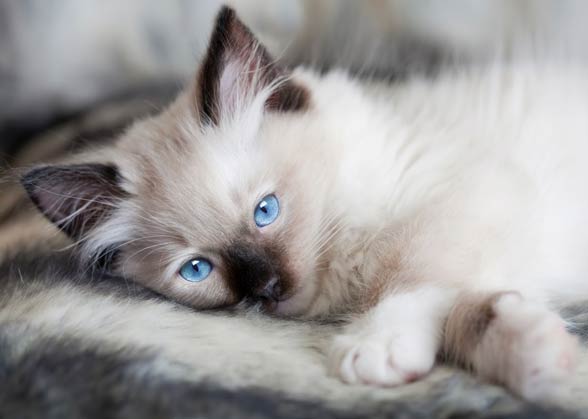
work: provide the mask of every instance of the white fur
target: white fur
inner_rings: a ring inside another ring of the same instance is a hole
[[[557,302],[585,298],[588,294],[588,264],[585,254],[588,244],[588,225],[583,221],[588,208],[588,191],[584,185],[587,173],[584,157],[588,149],[588,99],[588,79],[579,67],[564,64],[544,67],[503,67],[445,77],[431,82],[415,80],[395,89],[376,86],[371,94],[337,73],[319,81],[310,81],[319,110],[312,115],[321,122],[304,120],[293,130],[289,119],[272,119],[266,142],[272,142],[271,159],[321,159],[328,156],[335,161],[328,195],[320,198],[341,212],[351,241],[346,243],[344,234],[338,236],[332,264],[346,265],[348,272],[354,268],[345,249],[356,249],[358,240],[366,243],[383,230],[395,230],[388,238],[407,253],[406,267],[393,275],[411,280],[425,280],[452,286],[489,290],[515,289],[536,300]],[[371,270],[368,245],[360,269],[365,273]],[[282,140],[274,141],[279,131]],[[359,230],[364,234],[350,235]]]
[[[453,299],[450,291],[425,287],[414,292],[384,297],[377,307],[363,318],[351,323],[345,332],[335,339],[330,357],[331,367],[334,373],[340,375],[345,382],[352,384],[360,383],[385,386],[396,385],[415,380],[423,376],[432,369],[441,339],[441,332],[444,319],[451,306]]]

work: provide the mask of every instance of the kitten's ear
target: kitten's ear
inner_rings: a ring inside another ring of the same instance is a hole
[[[277,111],[294,111],[303,109],[308,105],[309,95],[305,88],[288,79],[289,72],[277,64],[246,26],[238,18],[234,10],[225,6],[219,12],[204,61],[198,75],[196,97],[200,118],[204,124],[217,124],[222,116],[238,111],[239,107],[265,88],[277,82],[278,86],[265,102],[266,109]]]
[[[64,166],[46,166],[33,169],[22,177],[21,181],[30,198],[40,211],[52,222],[72,238],[79,238],[95,227],[107,217],[115,209],[118,202],[128,194],[120,186],[120,176],[116,167],[110,165],[96,164],[79,164]]]

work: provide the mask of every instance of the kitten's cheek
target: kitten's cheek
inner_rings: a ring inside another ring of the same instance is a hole
[[[315,297],[316,287],[315,283],[307,280],[307,283],[303,286],[298,287],[295,293],[291,297],[286,300],[279,302],[275,308],[274,313],[281,316],[304,316],[309,312]]]

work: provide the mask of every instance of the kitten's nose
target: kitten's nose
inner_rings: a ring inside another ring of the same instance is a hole
[[[256,297],[269,301],[277,302],[280,301],[281,295],[281,289],[278,276],[272,276],[262,288],[256,292]]]

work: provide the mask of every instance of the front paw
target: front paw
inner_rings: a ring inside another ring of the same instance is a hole
[[[435,358],[435,349],[427,342],[414,338],[382,335],[378,334],[370,335],[356,335],[350,334],[337,336],[333,342],[329,356],[329,367],[331,372],[339,377],[348,384],[363,384],[386,387],[399,385],[415,381],[425,375],[432,369]]]
[[[474,359],[480,370],[481,375],[506,384],[512,390],[527,400],[542,402],[559,400],[568,397],[570,380],[575,371],[579,352],[578,340],[566,331],[564,322],[558,315],[542,307],[526,302],[516,295],[506,293],[494,305],[494,319],[488,328],[483,339],[474,354]]]

